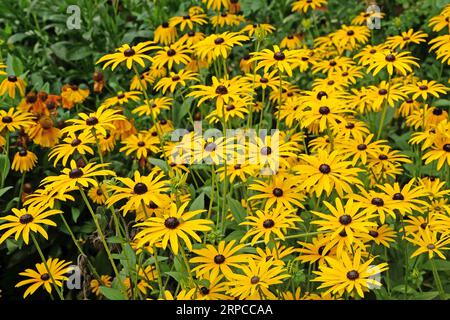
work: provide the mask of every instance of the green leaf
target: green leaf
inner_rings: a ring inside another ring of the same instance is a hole
[[[439,292],[437,291],[433,291],[429,292],[425,292],[414,294],[413,297],[414,300],[431,300],[435,298],[439,295]]]
[[[81,212],[79,208],[79,207],[72,206],[71,209],[72,218],[75,223],[76,223],[79,217]]]
[[[24,72],[24,67],[22,61],[17,57],[16,57],[9,54],[8,53],[6,61],[7,67],[7,73],[9,74],[13,74],[17,76],[19,76],[23,74]]]
[[[228,206],[231,210],[232,214],[238,224],[244,221],[246,215],[246,211],[243,207],[240,202],[232,198],[231,195],[227,195],[227,200]]]
[[[3,186],[10,169],[10,161],[8,156],[4,154],[0,154],[0,180],[1,184],[0,185]]]
[[[434,263],[438,271],[446,271],[450,270],[450,261],[442,260],[434,260]],[[431,262],[430,260],[423,264],[423,269],[428,270],[432,270]]]
[[[205,209],[205,194],[203,193],[201,193],[192,203],[190,206],[189,210],[192,211]]]
[[[111,300],[125,300],[125,298],[119,289],[104,287],[106,286],[100,286],[100,290],[103,295],[108,299]]]
[[[14,187],[11,186],[10,186],[0,189],[0,197],[2,196],[8,191]]]
[[[164,160],[153,158],[149,158],[149,162],[154,165],[159,167],[160,168],[165,172],[169,172],[167,171],[169,170],[167,164]]]

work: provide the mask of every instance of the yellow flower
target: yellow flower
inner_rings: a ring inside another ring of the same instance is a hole
[[[11,168],[16,171],[20,171],[22,173],[27,172],[31,170],[35,167],[38,160],[37,156],[32,152],[25,149],[15,153]]]
[[[428,228],[423,229],[419,227],[418,234],[415,234],[413,238],[405,238],[410,242],[414,244],[419,247],[413,254],[412,252],[411,258],[415,257],[421,254],[426,253],[428,254],[428,259],[433,259],[435,254],[445,261],[446,257],[441,251],[450,250],[449,243],[450,245],[450,236],[441,236],[439,237],[437,231],[432,231]]]
[[[411,52],[398,52],[390,50],[384,50],[374,54],[372,62],[369,66],[367,70],[369,72],[373,71],[373,75],[377,75],[382,69],[386,68],[389,75],[393,74],[395,70],[404,75],[413,71],[412,66],[420,67],[418,63],[413,60],[418,60],[418,59],[409,55]]]
[[[96,64],[107,61],[102,68],[105,69],[110,65],[113,71],[120,63],[125,62],[127,68],[131,70],[135,62],[136,63],[145,68],[145,64],[144,60],[152,61],[151,57],[145,54],[146,53],[151,50],[157,49],[159,47],[155,46],[153,41],[149,41],[139,43],[135,46],[131,46],[127,44],[122,45],[121,47],[116,49],[117,53],[108,54],[99,59]]]
[[[9,75],[8,77],[3,80],[0,84],[0,97],[4,95],[7,91],[9,97],[13,99],[15,98],[16,94],[16,88],[19,92],[19,94],[22,98],[25,94],[25,90],[26,84],[21,78],[14,75]]]
[[[258,62],[256,69],[257,70],[264,68],[264,72],[267,73],[271,67],[278,71],[282,73],[286,72],[290,76],[292,76],[292,72],[293,66],[297,61],[297,57],[298,53],[297,50],[282,50],[276,45],[273,46],[273,51],[268,49],[264,49],[260,52],[254,52],[250,54],[253,56],[249,61],[251,62],[255,61]]]

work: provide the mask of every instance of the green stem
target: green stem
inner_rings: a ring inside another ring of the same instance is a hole
[[[25,177],[26,176],[26,172],[25,170],[22,174],[22,175],[20,183],[19,191],[18,206],[16,207],[20,208],[22,200],[23,189]]]
[[[47,272],[54,287],[57,293],[61,300],[64,300],[64,297],[58,286],[55,281],[51,272],[47,264],[47,262],[39,245],[33,233],[30,233],[32,240],[38,252]]]
[[[430,261],[432,268],[433,275],[438,289],[440,298],[441,300],[445,300],[446,298],[445,292],[443,286],[438,272],[436,267],[435,262],[432,258]]]
[[[158,254],[157,249],[154,245],[153,247],[153,255],[157,272],[157,278],[159,289],[159,297],[161,297],[165,299],[165,295],[162,280],[162,276],[160,267],[158,259]]]
[[[384,123],[387,113],[389,97],[391,89],[391,75],[389,75],[388,82],[388,87],[386,99],[384,104],[378,131],[377,136],[377,140],[379,140],[381,136],[381,133],[383,129],[384,125]]]

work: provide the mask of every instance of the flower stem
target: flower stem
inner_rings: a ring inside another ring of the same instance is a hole
[[[432,268],[433,275],[438,289],[440,298],[441,300],[445,300],[446,298],[445,292],[443,286],[438,272],[436,266],[435,262],[432,258],[430,261]]]
[[[381,133],[383,129],[388,107],[390,91],[391,89],[391,75],[389,75],[388,82],[388,87],[386,99],[384,104],[378,131],[377,136],[377,140],[379,140]]]
[[[30,233],[32,240],[38,252],[48,274],[52,283],[54,286],[55,290],[62,301],[63,299],[64,301],[64,297],[63,295],[55,281],[51,272],[47,264],[47,262],[39,245],[33,233]]]
[[[155,263],[156,270],[158,275],[157,274],[157,278],[159,289],[159,297],[161,297],[165,299],[164,287],[163,287],[161,270],[160,267],[158,259],[158,254],[157,249],[154,245],[153,248],[153,255]]]

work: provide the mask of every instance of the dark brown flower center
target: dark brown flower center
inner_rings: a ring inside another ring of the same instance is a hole
[[[144,147],[145,146],[145,142],[141,141],[140,141],[137,143],[138,147]]]
[[[272,151],[271,147],[267,146],[265,146],[261,148],[260,153],[262,155],[266,156],[271,154],[272,152]]]
[[[260,281],[260,278],[257,276],[253,276],[250,281],[251,283],[251,284],[255,285],[256,284]]]
[[[385,95],[389,92],[385,89],[381,89],[377,92],[381,95]]]
[[[365,144],[359,144],[357,147],[357,148],[359,151],[363,151],[367,149],[367,145]]]
[[[226,260],[224,255],[220,254],[219,254],[215,256],[214,259],[214,263],[219,264],[221,264],[225,262],[225,260]]]
[[[393,196],[393,200],[404,200],[404,196],[400,193],[395,193]]]
[[[346,214],[339,217],[339,222],[343,225],[347,225],[351,223],[352,221],[352,217],[349,215]]]
[[[425,85],[421,85],[420,84],[419,89],[423,91],[428,90],[428,86]]]
[[[434,250],[436,248],[434,244],[428,244],[427,247],[428,250]]]
[[[440,108],[434,108],[433,110],[433,114],[437,116],[439,116],[443,114],[443,110]]]
[[[19,152],[19,156],[23,157],[27,156],[28,152],[27,154],[27,150],[20,150]]]
[[[152,201],[150,201],[149,206],[149,208],[154,210],[158,208],[158,205]]]
[[[260,80],[261,83],[265,83],[264,84],[269,82],[269,80],[267,78],[263,77],[261,77]]]
[[[13,120],[12,117],[9,116],[5,116],[2,118],[2,122],[8,124],[8,123],[12,123]]]
[[[379,235],[379,233],[378,232],[374,230],[370,230],[369,233],[369,235],[373,237],[373,238],[377,238]]]
[[[372,204],[379,207],[384,205],[384,200],[380,198],[376,197],[371,200],[371,204]]]
[[[347,35],[349,36],[353,36],[354,35],[354,31],[353,30],[349,30],[348,32],[347,30]]]
[[[122,93],[117,96],[118,99],[122,99],[125,98],[125,94]]]
[[[447,152],[450,152],[450,144],[446,144],[443,146],[443,150]]]
[[[174,229],[178,227],[180,223],[178,219],[174,217],[170,217],[166,219],[164,223],[165,227],[169,229]]]
[[[375,54],[376,52],[376,50],[374,49],[372,49],[368,52],[371,54]]]
[[[263,222],[263,227],[267,229],[269,229],[273,227],[274,227],[275,223],[272,219],[268,219]]]
[[[225,40],[221,37],[219,37],[215,39],[214,42],[216,45],[219,45],[225,42]]]
[[[228,89],[223,85],[219,85],[218,87],[217,85],[215,92],[220,95],[224,95],[228,94]]]
[[[390,62],[394,62],[396,59],[395,55],[391,54],[388,54],[385,59],[386,61]]]
[[[348,274],[346,275],[349,280],[355,280],[359,278],[359,274],[356,270],[352,270],[346,273]]]
[[[135,55],[135,53],[134,49],[130,48],[129,48],[127,49],[123,52],[123,53],[125,57],[130,57]]]
[[[76,138],[73,140],[72,139],[71,146],[74,147],[75,147],[81,144],[82,142],[80,139]]]
[[[99,122],[97,118],[95,117],[88,117],[90,118],[86,119],[86,124],[89,126],[94,126],[98,124]]]
[[[324,174],[329,174],[331,171],[331,167],[327,164],[321,164],[319,168],[319,171]]]
[[[283,190],[279,188],[274,188],[273,191],[273,195],[277,197],[279,197],[283,196]]]
[[[321,106],[319,109],[319,113],[323,115],[326,115],[330,113],[330,108],[326,106]]]
[[[169,23],[167,22],[163,22],[162,25],[163,28],[168,28],[169,27]]]
[[[26,224],[31,223],[34,219],[32,215],[27,213],[28,214],[25,214],[21,216],[20,215],[19,222],[22,224]]]
[[[42,281],[48,281],[50,279],[50,275],[47,273],[45,273],[40,276],[42,277],[40,277]]]
[[[176,55],[176,51],[174,49],[170,49],[167,51],[167,55],[170,57],[175,56]]]
[[[217,146],[215,143],[211,142],[212,143],[206,143],[204,149],[205,151],[210,152],[216,151],[214,150],[218,147]]]
[[[69,177],[72,179],[76,179],[79,178],[83,176],[83,171],[79,168],[74,168],[76,169],[72,169],[69,173]]]
[[[327,93],[323,91],[319,91],[317,94],[317,99],[320,100],[324,97],[328,97],[328,94]]]
[[[209,294],[210,290],[209,289],[205,287],[201,287],[200,290],[200,291],[202,295],[206,295]]]
[[[133,189],[134,193],[140,195],[145,194],[148,190],[147,186],[143,183],[140,183],[140,182],[136,184]]]
[[[13,75],[9,75],[11,76],[7,76],[9,77],[7,78],[9,82],[17,82],[17,77]]]
[[[172,77],[172,81],[176,82],[180,80],[181,79],[179,75],[176,75]]]
[[[232,105],[227,105],[226,107],[226,111],[231,111],[235,109],[235,106],[231,104]]]
[[[273,56],[275,60],[280,61],[286,60],[285,59],[286,57],[284,53],[282,52],[278,52],[274,53],[274,56]]]

